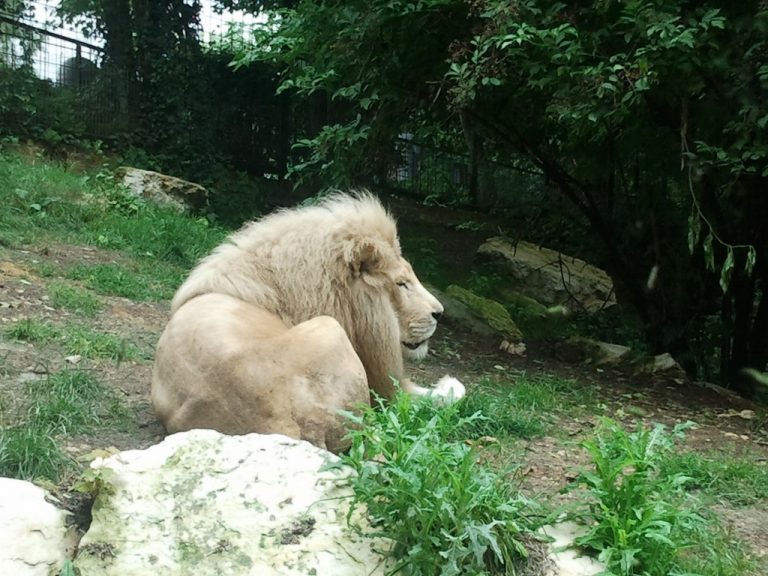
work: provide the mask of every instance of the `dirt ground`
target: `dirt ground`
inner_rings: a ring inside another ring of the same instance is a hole
[[[24,402],[25,384],[70,365],[65,352],[53,345],[28,344],[10,340],[4,333],[19,319],[32,318],[63,325],[76,318],[95,329],[120,335],[139,349],[139,360],[117,363],[113,360],[82,360],[78,367],[93,371],[102,382],[117,392],[129,408],[135,422],[125,430],[104,429],[68,440],[64,448],[75,457],[99,448],[113,447],[120,449],[144,448],[159,441],[165,433],[153,415],[149,401],[151,364],[155,343],[167,319],[168,302],[136,302],[123,298],[98,296],[105,308],[94,317],[86,320],[69,312],[52,308],[47,289],[49,282],[64,280],[40,276],[40,271],[52,266],[119,261],[121,255],[102,250],[73,246],[59,246],[36,250],[14,250],[0,246],[0,391],[6,424],[21,412]],[[462,331],[460,326],[440,326],[428,360],[412,369],[417,380],[428,383],[449,372],[471,386],[483,377],[503,377],[514,384],[515,374],[547,373],[570,378],[595,390],[604,414],[632,425],[637,419],[670,424],[692,420],[699,426],[687,434],[685,447],[748,456],[764,463],[768,461],[768,435],[764,411],[739,398],[705,385],[659,377],[637,376],[630,372],[597,367],[581,362],[569,362],[559,345],[530,343],[525,356],[513,356],[498,350],[498,342],[484,341]],[[593,429],[598,417],[580,412],[577,416],[559,412],[555,417],[557,436],[546,436],[523,443],[521,455],[525,486],[531,493],[555,494],[573,478],[575,468],[585,460],[576,443]],[[719,502],[717,511],[734,534],[749,542],[758,555],[768,555],[768,510],[764,505],[738,508]]]

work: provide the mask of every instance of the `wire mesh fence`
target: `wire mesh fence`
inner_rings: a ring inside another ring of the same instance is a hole
[[[0,14],[0,102],[7,104],[1,108],[6,129],[23,125],[30,120],[23,115],[36,115],[37,125],[44,125],[47,119],[48,132],[58,132],[102,138],[107,137],[129,122],[129,95],[120,91],[118,75],[103,68],[103,50],[100,46],[41,28]],[[19,105],[18,99],[27,100]]]
[[[546,188],[543,177],[537,170],[525,165],[515,166],[489,161],[481,161],[474,167],[469,155],[452,152],[420,144],[409,137],[401,137],[394,144],[395,153],[384,182],[386,186],[419,197],[425,202],[437,204],[444,203],[472,205],[484,207],[505,207],[514,203],[519,204]]]

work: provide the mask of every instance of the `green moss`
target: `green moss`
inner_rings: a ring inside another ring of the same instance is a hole
[[[546,339],[569,335],[568,321],[564,315],[562,307],[548,307],[530,297],[508,288],[502,288],[497,291],[497,296],[509,313],[511,318],[517,323],[528,339]]]
[[[503,288],[499,291],[499,296],[503,299],[503,303],[517,315],[526,320],[538,319],[546,317],[549,313],[548,308],[534,299],[514,290]]]
[[[523,334],[504,306],[496,301],[481,297],[476,295],[470,291],[455,285],[450,285],[447,290],[447,294],[459,301],[468,307],[485,321],[490,326],[501,334],[505,338],[516,342],[523,339]]]

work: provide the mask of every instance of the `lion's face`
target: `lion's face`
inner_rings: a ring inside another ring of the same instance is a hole
[[[424,358],[428,352],[428,342],[435,331],[438,319],[443,312],[443,306],[430,292],[425,289],[416,276],[410,264],[404,258],[400,258],[388,276],[392,283],[391,287],[392,301],[399,323],[403,356],[418,360]]]

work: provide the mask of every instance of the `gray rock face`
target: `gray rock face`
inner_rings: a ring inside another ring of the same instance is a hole
[[[61,510],[47,500],[51,498],[45,490],[29,482],[6,478],[0,478],[0,574],[10,576],[47,576],[58,573],[66,559],[71,557],[75,544],[75,531],[67,526],[67,512]]]
[[[184,213],[204,207],[207,201],[208,193],[206,189],[198,184],[160,173],[131,167],[119,167],[115,173],[125,186],[136,196],[160,205],[171,207],[180,213]]]
[[[345,576],[382,575],[389,566],[380,552],[388,550],[390,541],[357,535],[346,523],[351,491],[343,481],[352,471],[345,469],[322,470],[325,465],[339,462],[335,456],[304,442],[277,435],[226,436],[211,430],[195,430],[169,436],[161,443],[145,450],[128,451],[93,463],[94,470],[101,471],[107,489],[96,498],[91,527],[81,541],[75,564],[82,576],[121,576],[132,574],[219,576],[324,575]]]
[[[612,281],[606,272],[581,260],[550,249],[523,242],[512,244],[502,238],[491,238],[478,249],[478,255],[485,259],[501,263],[503,267],[512,277],[514,289],[535,299],[539,302],[550,306],[563,305],[573,312],[585,311],[594,312],[616,304]]]

